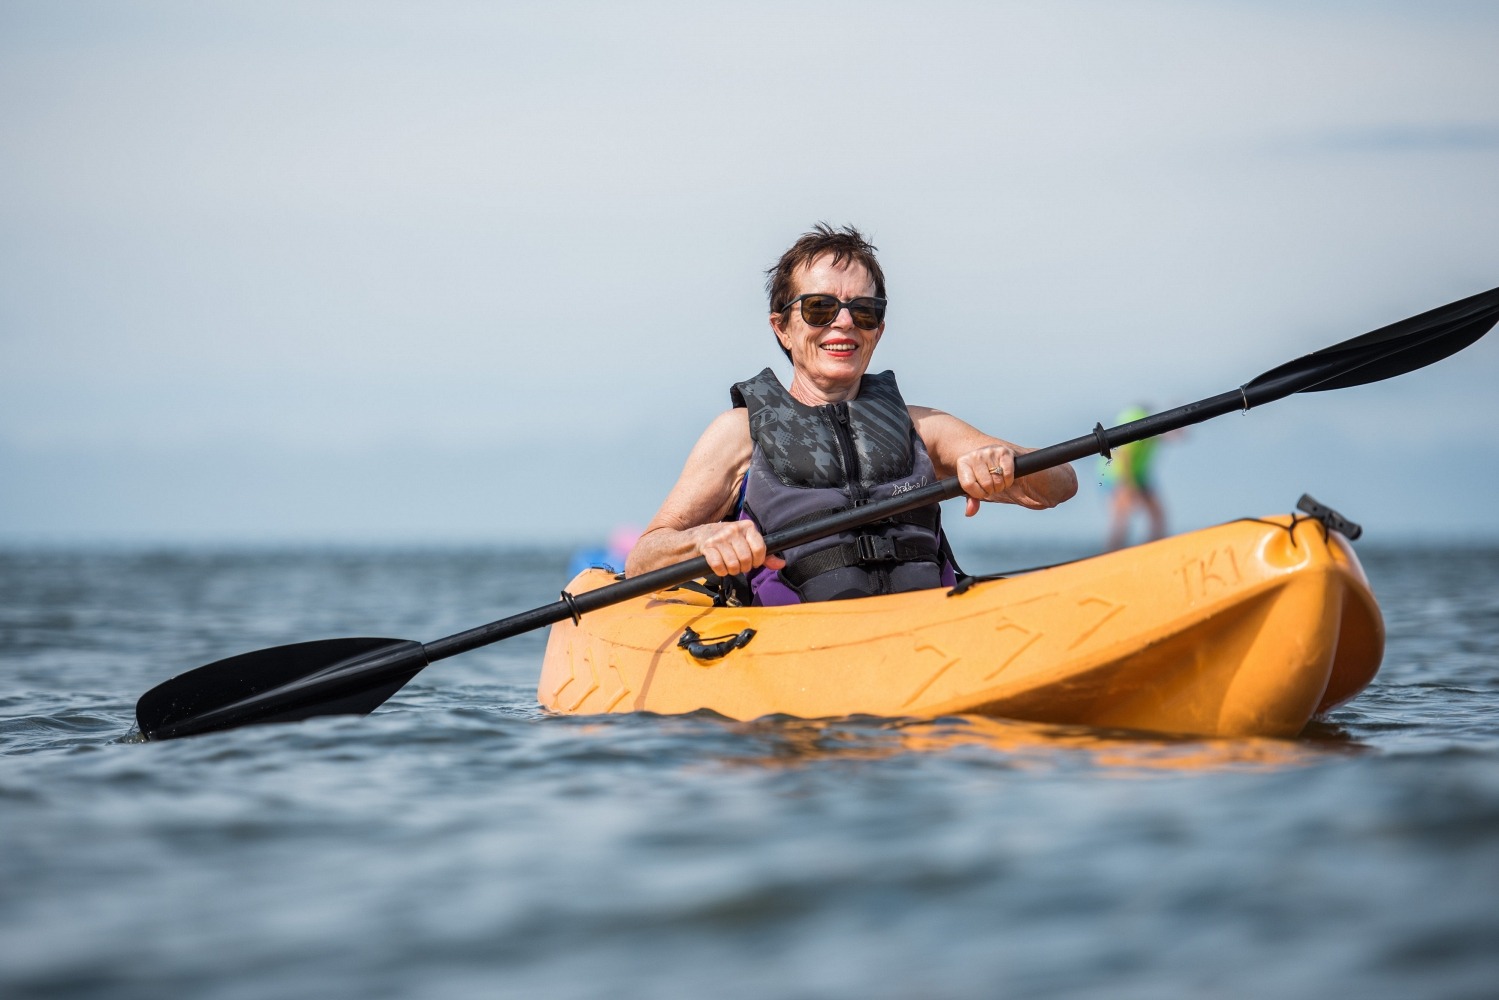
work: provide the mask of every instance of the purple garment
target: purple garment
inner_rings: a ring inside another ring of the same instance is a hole
[[[749,573],[749,580],[754,599],[754,606],[787,606],[801,603],[801,598],[791,587],[782,580],[778,571],[766,569],[762,566]]]

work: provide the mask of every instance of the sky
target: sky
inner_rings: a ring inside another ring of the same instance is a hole
[[[874,370],[895,369],[905,395],[1028,447],[1072,439],[1137,402],[1159,410],[1229,390],[1283,362],[1499,283],[1499,4],[1350,2],[618,3],[107,3],[0,0],[0,544],[583,543],[649,519],[732,384],[770,366],[790,376],[767,327],[763,271],[816,221],[858,225],[880,249],[891,303]],[[1292,398],[1202,424],[1162,448],[1158,476],[1175,531],[1288,510],[1305,491],[1364,525],[1368,539],[1499,540],[1499,333],[1438,365],[1376,385]],[[1083,462],[1078,499],[1050,512],[991,507],[951,529],[959,542],[1103,538],[1105,512],[1094,461]]]

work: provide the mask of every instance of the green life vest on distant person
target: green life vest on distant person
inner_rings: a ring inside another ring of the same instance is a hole
[[[1114,486],[1124,482],[1139,489],[1148,490],[1153,487],[1152,466],[1159,442],[1158,438],[1149,438],[1112,448],[1112,460],[1099,459],[1099,470],[1101,481],[1107,486]],[[1149,415],[1143,407],[1137,405],[1128,407],[1116,416],[1115,426],[1141,419]]]

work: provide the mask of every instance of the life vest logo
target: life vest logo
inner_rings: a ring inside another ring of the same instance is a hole
[[[916,482],[910,483],[897,484],[892,491],[892,496],[898,496],[915,490],[927,484],[927,478],[923,477]]]

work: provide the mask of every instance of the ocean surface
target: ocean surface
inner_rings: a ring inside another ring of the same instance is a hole
[[[304,639],[375,634],[427,641],[557,599],[567,551],[450,550],[37,550],[0,552],[0,997],[183,998],[890,998],[1050,997],[1165,998],[1490,998],[1499,995],[1499,549],[1360,546],[1358,550],[1384,609],[1390,634],[1384,668],[1371,689],[1295,740],[1175,740],[967,719],[729,722],[713,716],[549,718],[533,698],[545,634],[525,635],[430,666],[374,715],[251,728],[155,744],[131,736],[135,698],[166,677],[230,654]],[[1067,552],[1031,551],[964,559],[973,571],[1047,562]]]

